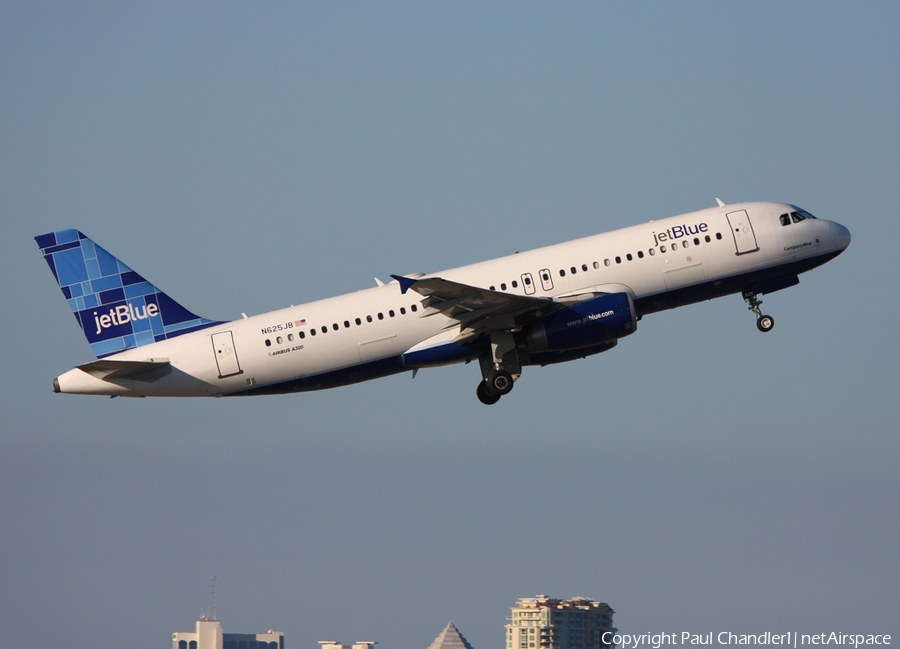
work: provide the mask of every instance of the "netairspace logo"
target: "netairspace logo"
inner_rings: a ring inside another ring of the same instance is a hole
[[[816,634],[800,634],[796,632],[779,633],[767,632],[758,635],[748,634],[737,634],[724,631],[719,633],[693,634],[689,632],[674,633],[639,634],[639,635],[604,633],[601,639],[603,644],[614,644],[620,649],[659,649],[665,645],[779,645],[796,648],[802,646],[827,645],[841,645],[857,648],[863,645],[891,645],[891,636],[880,634],[847,634],[836,632]]]

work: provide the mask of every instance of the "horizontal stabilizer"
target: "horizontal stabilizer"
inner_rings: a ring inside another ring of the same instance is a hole
[[[166,359],[150,359],[143,361],[119,360],[98,360],[81,365],[76,368],[102,380],[108,380],[126,378],[136,379],[141,376],[170,366],[170,361]]]

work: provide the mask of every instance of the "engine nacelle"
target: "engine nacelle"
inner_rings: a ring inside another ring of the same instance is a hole
[[[568,350],[527,353],[521,351],[519,357],[522,365],[536,365],[545,366],[585,358],[589,356],[607,351],[616,346],[617,340],[612,341],[599,344],[601,345]]]
[[[528,326],[523,330],[527,352],[536,352],[574,350],[597,346],[629,335],[635,331],[637,320],[631,294],[624,292],[605,295],[570,306],[562,310],[555,312]]]

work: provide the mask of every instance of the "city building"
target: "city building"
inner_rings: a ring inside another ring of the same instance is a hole
[[[511,608],[511,616],[506,627],[506,649],[612,649],[611,636],[617,631],[612,624],[613,609],[606,604],[584,598],[556,599],[541,595],[536,597],[519,599],[516,606]],[[606,640],[604,644],[604,634],[608,632]]]
[[[247,634],[224,633],[218,619],[211,620],[202,618],[196,622],[196,632],[173,632],[173,649],[284,649],[284,633],[270,630],[265,633]]]
[[[322,649],[374,649],[374,645],[380,644],[378,642],[368,641],[358,641],[351,646],[341,644],[335,641],[318,641]]]
[[[456,628],[451,621],[427,649],[473,649],[469,643]]]

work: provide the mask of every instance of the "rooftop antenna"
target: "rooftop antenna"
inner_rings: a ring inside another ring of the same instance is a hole
[[[213,615],[212,620],[218,620],[217,615],[217,610],[216,587],[216,581],[217,577],[215,575],[212,580],[213,607]]]

